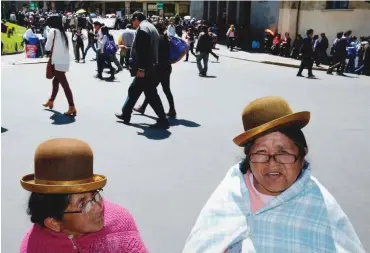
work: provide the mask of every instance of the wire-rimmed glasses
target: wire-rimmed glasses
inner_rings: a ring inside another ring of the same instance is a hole
[[[92,199],[86,202],[82,205],[81,210],[77,211],[64,211],[65,214],[74,214],[79,213],[86,214],[91,211],[91,210],[93,206],[94,202],[100,205],[102,200],[102,196],[101,196],[100,192],[104,190],[101,189],[94,192]]]

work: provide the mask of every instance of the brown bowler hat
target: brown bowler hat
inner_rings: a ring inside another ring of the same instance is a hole
[[[65,138],[60,138],[56,139],[51,139],[44,142],[39,145],[35,153],[34,162],[34,174],[29,174],[22,177],[20,181],[23,188],[31,192],[51,194],[68,194],[86,192],[103,188],[106,184],[107,178],[102,175],[93,174],[93,152],[89,145],[81,140]]]
[[[259,98],[253,101],[246,106],[242,113],[242,119],[245,132],[234,138],[234,143],[239,146],[244,146],[247,142],[263,135],[264,133],[269,132],[287,127],[295,127],[300,129],[304,127],[309,123],[310,117],[310,112],[304,111],[295,113],[294,114],[286,100],[280,97],[271,96]]]

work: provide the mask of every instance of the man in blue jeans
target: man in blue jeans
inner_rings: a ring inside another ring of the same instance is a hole
[[[209,35],[207,26],[202,26],[202,33],[200,33],[198,40],[196,51],[198,53],[197,58],[197,65],[199,72],[199,76],[204,77],[207,75],[208,67],[208,63],[209,55],[212,50],[212,37]],[[202,67],[201,61],[203,60],[204,67]]]

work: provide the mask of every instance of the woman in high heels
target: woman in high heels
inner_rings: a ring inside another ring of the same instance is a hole
[[[54,77],[52,81],[52,93],[50,99],[42,106],[52,109],[53,107],[54,101],[58,93],[59,87],[60,83],[64,91],[69,104],[69,110],[63,114],[70,116],[76,116],[77,112],[74,104],[72,92],[70,88],[65,74],[69,69],[69,52],[68,39],[65,32],[63,27],[62,20],[59,15],[53,15],[48,18],[48,23],[51,28],[49,33],[45,47],[46,51],[51,51],[51,64],[54,65]]]

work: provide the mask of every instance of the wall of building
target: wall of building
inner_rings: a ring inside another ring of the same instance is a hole
[[[203,19],[204,6],[204,2],[202,1],[197,1],[193,0],[191,1],[190,2],[190,15],[191,17],[195,17],[197,19]]]
[[[315,30],[315,34],[320,34],[321,32],[325,32],[330,42],[332,42],[336,37],[336,33],[340,31],[352,30],[352,35],[359,37],[364,35],[366,36],[370,35],[370,9],[355,9],[351,10],[323,10],[301,11],[300,15],[298,32],[301,34],[305,34],[306,30],[311,28]]]
[[[283,1],[280,3],[279,18],[278,31],[282,34],[286,32],[290,33],[292,37],[296,35],[297,19],[298,16],[298,33],[305,37],[306,30],[310,29],[314,29],[314,34],[319,34],[323,32],[327,35],[330,43],[336,38],[336,33],[340,31],[352,30],[352,34],[358,37],[370,35],[370,3],[363,1],[349,1],[348,9],[342,10],[326,9],[326,1],[301,1],[300,7],[297,1]],[[297,15],[297,10],[299,8],[299,15]]]
[[[278,29],[279,14],[280,6],[280,1],[253,1],[251,4],[251,16],[250,21],[251,29],[254,39],[259,39],[263,38],[264,30],[268,28],[274,31]]]

